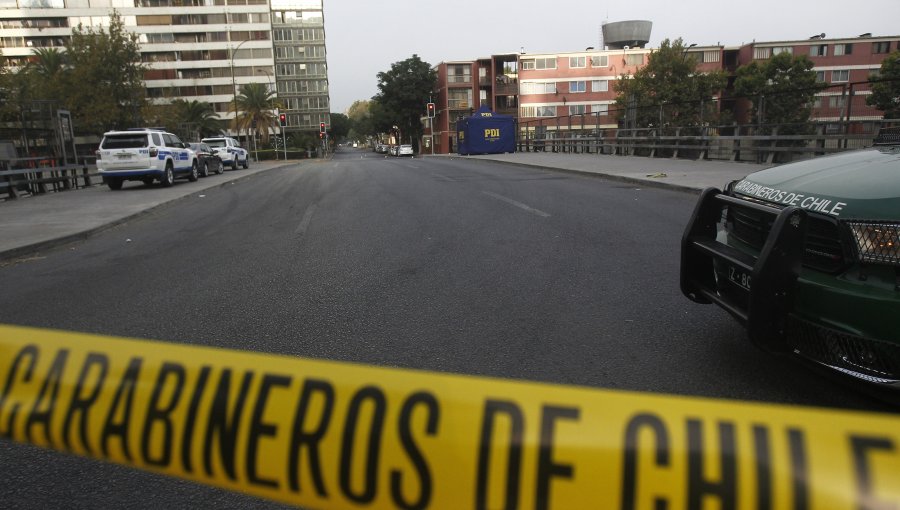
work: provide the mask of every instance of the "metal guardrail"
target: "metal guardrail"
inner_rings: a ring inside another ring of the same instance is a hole
[[[519,125],[517,150],[524,152],[546,151],[566,153],[606,154],[707,160],[751,161],[761,163],[785,162],[802,157],[815,156],[872,146],[880,129],[874,128],[857,132],[850,126],[842,125],[837,133],[829,133],[834,123],[812,125],[814,132],[807,134],[779,134],[779,130],[790,131],[791,126],[731,126],[690,128],[640,129],[581,127],[574,125],[543,126],[536,130],[534,125]],[[868,127],[881,123],[869,121]]]
[[[55,160],[44,157],[29,157],[0,160],[0,194],[5,189],[8,199],[18,198],[20,192],[26,192],[32,194],[42,194],[51,191],[61,191],[92,186],[97,175],[91,171],[87,164],[59,164]]]

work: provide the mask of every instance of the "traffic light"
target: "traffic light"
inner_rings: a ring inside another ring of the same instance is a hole
[[[321,132],[319,133],[320,139],[324,139],[325,132]]]
[[[323,122],[321,122],[320,125],[320,134],[324,134],[326,131],[326,124]]]
[[[434,118],[435,116],[435,103],[431,102],[427,103],[427,117],[430,118]]]
[[[284,127],[285,125],[286,127],[286,114],[283,113],[279,115],[279,118],[280,126]]]

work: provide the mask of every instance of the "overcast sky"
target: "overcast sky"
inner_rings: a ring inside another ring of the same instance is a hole
[[[733,46],[751,42],[805,39],[815,34],[825,33],[827,38],[854,37],[870,31],[875,36],[900,35],[900,0],[869,0],[853,3],[816,0],[683,1],[657,0],[602,2],[595,0],[454,0],[446,2],[427,0],[324,0],[326,39],[332,112],[342,113],[356,100],[369,99],[377,93],[377,72],[389,70],[392,63],[404,60],[414,54],[433,65],[443,61],[470,60],[495,54],[518,52],[522,47],[527,53],[581,51],[590,46],[598,47],[601,23],[638,19],[653,21],[650,47],[656,47],[662,39],[682,37],[686,44]]]

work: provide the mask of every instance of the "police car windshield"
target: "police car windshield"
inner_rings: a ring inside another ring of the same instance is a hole
[[[226,145],[225,140],[221,139],[216,139],[214,140],[206,140],[205,143],[206,143],[211,147],[225,147]]]
[[[139,148],[146,147],[148,146],[148,138],[146,134],[122,134],[118,135],[108,135],[103,139],[101,148],[106,149]]]

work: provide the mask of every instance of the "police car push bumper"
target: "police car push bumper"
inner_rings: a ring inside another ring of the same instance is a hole
[[[682,239],[681,268],[681,291],[690,299],[699,303],[714,303],[725,309],[747,328],[751,342],[767,350],[777,352],[789,351],[786,340],[787,320],[790,313],[803,258],[807,224],[807,213],[798,207],[788,207],[780,210],[760,204],[746,201],[723,194],[716,188],[708,188],[702,192]],[[730,203],[774,216],[774,224],[760,254],[756,257],[717,241],[718,225],[724,210]],[[718,291],[721,277],[729,278],[736,288],[736,299]]]

